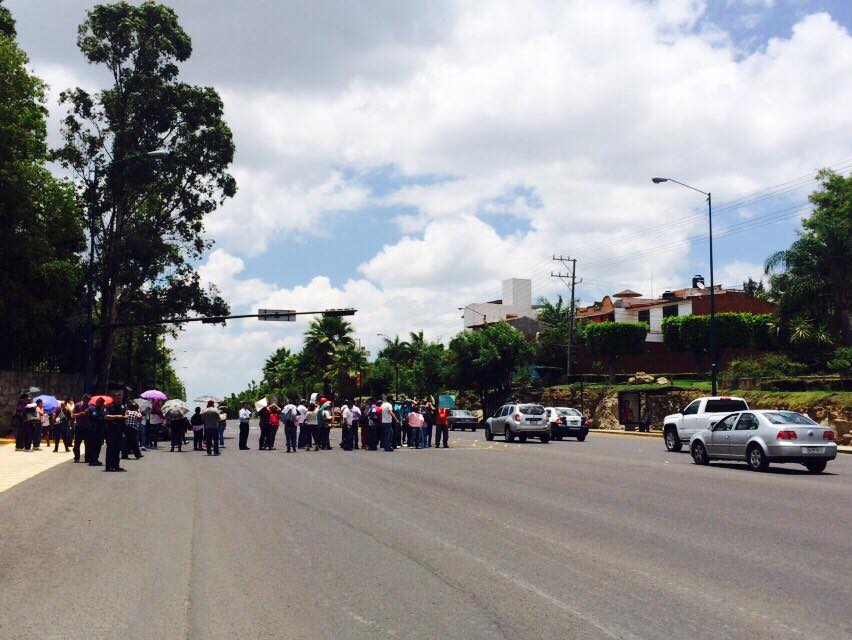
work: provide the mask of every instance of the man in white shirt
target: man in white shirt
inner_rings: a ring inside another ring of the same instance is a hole
[[[350,401],[346,400],[343,405],[341,410],[342,426],[341,447],[346,451],[351,451],[353,448],[353,415]]]
[[[293,403],[288,401],[283,408],[281,412],[281,420],[284,426],[286,444],[287,448],[287,452],[297,452],[297,422],[299,415],[297,407]]]
[[[393,421],[398,419],[393,409],[393,398],[390,396],[386,396],[381,406],[382,436],[382,442],[384,451],[389,452],[394,451],[395,447],[395,440],[393,428]]]
[[[247,443],[249,432],[249,421],[251,417],[251,412],[247,405],[244,405],[239,411],[238,415],[239,421],[239,450],[249,450]]]
[[[305,418],[307,414],[307,408],[304,403],[300,401],[297,407],[296,423],[299,429],[297,445],[298,443],[298,447],[303,449],[310,444],[310,429],[305,424]]]

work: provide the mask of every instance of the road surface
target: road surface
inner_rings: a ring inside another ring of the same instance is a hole
[[[809,476],[799,467],[785,466],[761,475],[739,465],[694,466],[687,454],[666,454],[660,440],[591,434],[588,441],[516,444],[484,443],[480,433],[454,434],[450,450],[298,453],[238,451],[232,438],[220,458],[189,452],[150,451],[142,461],[124,461],[129,473],[109,475],[83,465],[63,463],[0,494],[0,533],[4,551],[0,570],[0,638],[65,639],[361,638],[700,639],[706,638],[841,639],[852,637],[852,456],[842,456],[821,476]]]

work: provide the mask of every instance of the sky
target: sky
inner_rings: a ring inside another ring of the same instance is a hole
[[[499,298],[502,278],[531,278],[534,297],[566,295],[565,283],[551,276],[554,254],[577,258],[578,298],[585,304],[627,287],[649,296],[688,284],[693,274],[709,275],[705,197],[672,183],[652,185],[651,176],[671,177],[713,194],[716,283],[739,288],[746,277],[761,278],[765,257],[793,242],[819,167],[831,167],[848,174],[852,168],[852,4],[846,0],[439,0],[428,2],[319,0],[174,0],[170,3],[193,42],[193,56],[181,68],[181,79],[218,89],[235,139],[238,194],[207,219],[206,232],[216,245],[197,266],[205,282],[217,285],[235,314],[263,308],[307,310],[353,306],[355,335],[375,356],[385,336],[423,330],[427,338],[447,341],[462,328],[458,306]],[[279,346],[299,349],[308,318],[292,323],[237,320],[225,326],[193,325],[171,343],[188,395],[236,393],[261,376],[263,361]],[[59,141],[59,92],[68,87],[103,88],[109,80],[104,70],[87,64],[75,46],[76,28],[93,2],[82,0],[7,0],[34,71],[50,84],[49,139]]]

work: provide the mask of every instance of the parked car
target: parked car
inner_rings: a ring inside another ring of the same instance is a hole
[[[449,412],[448,419],[448,425],[450,430],[462,429],[461,430],[469,429],[472,431],[476,431],[479,420],[469,410],[454,409]]]
[[[663,429],[664,440],[667,450],[676,452],[681,450],[683,444],[688,444],[693,435],[712,426],[715,422],[733,412],[746,410],[750,409],[744,399],[735,397],[722,397],[714,396],[697,398],[681,411],[675,414],[669,415],[664,418]]]
[[[837,450],[834,432],[829,428],[815,422],[807,416],[793,411],[773,410],[749,410],[730,414],[717,421],[713,427],[700,431],[693,436],[689,447],[695,464],[704,465],[715,459],[745,461],[753,471],[765,471],[771,462],[803,464],[811,473],[822,473],[829,460],[836,458]]]
[[[550,423],[551,431],[551,437],[556,440],[561,440],[565,437],[576,437],[581,442],[585,440],[588,434],[589,430],[586,418],[577,409],[566,407],[546,407],[545,411]]]
[[[497,435],[504,436],[506,442],[513,442],[516,437],[522,442],[526,441],[528,437],[538,437],[542,443],[549,443],[551,435],[550,426],[544,407],[538,404],[526,403],[528,404],[514,403],[504,405],[497,410],[494,415],[488,418],[485,425],[485,438],[490,441]]]

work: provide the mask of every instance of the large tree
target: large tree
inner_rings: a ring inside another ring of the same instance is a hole
[[[331,381],[327,373],[333,365],[336,350],[353,346],[354,342],[352,336],[353,330],[352,325],[341,317],[335,316],[322,316],[321,318],[315,319],[311,322],[305,334],[305,341],[302,355],[311,363],[319,378],[323,380],[323,391],[326,396],[330,395]]]
[[[794,326],[813,325],[815,335],[822,326],[830,337],[847,345],[852,344],[852,221],[852,175],[845,177],[828,170],[821,170],[817,176],[821,183],[821,189],[811,194],[810,199],[816,209],[803,221],[799,236],[789,249],[775,253],[766,262],[766,272],[769,276],[772,297],[777,300],[782,333],[791,339]]]
[[[83,346],[80,340],[82,311],[77,305],[82,277],[79,255],[84,239],[78,205],[72,184],[55,179],[47,169],[45,84],[27,70],[27,55],[16,45],[14,21],[8,9],[0,5],[0,230],[0,361],[10,367],[72,370],[78,366]]]
[[[483,415],[488,416],[492,398],[498,403],[507,399],[512,389],[512,375],[518,368],[528,364],[532,359],[535,349],[532,343],[525,338],[523,334],[505,322],[489,323],[478,330],[462,332],[452,339],[449,345],[448,364],[451,382],[459,391],[474,390],[479,397]]]
[[[97,262],[94,275],[101,328],[98,358],[98,380],[102,387],[109,379],[115,322],[184,315],[189,312],[224,316],[229,308],[213,288],[204,290],[193,265],[211,245],[203,236],[205,217],[236,192],[235,179],[226,171],[233,159],[234,149],[231,132],[223,118],[223,104],[215,89],[190,85],[178,80],[179,64],[191,57],[191,41],[172,9],[152,1],[136,6],[123,2],[94,6],[79,29],[77,44],[89,63],[103,66],[110,74],[111,87],[93,94],[80,88],[64,91],[60,99],[69,110],[63,122],[64,143],[55,156],[76,175],[80,190],[93,204],[91,234],[95,241]],[[145,154],[161,149],[169,154],[158,160]]]

